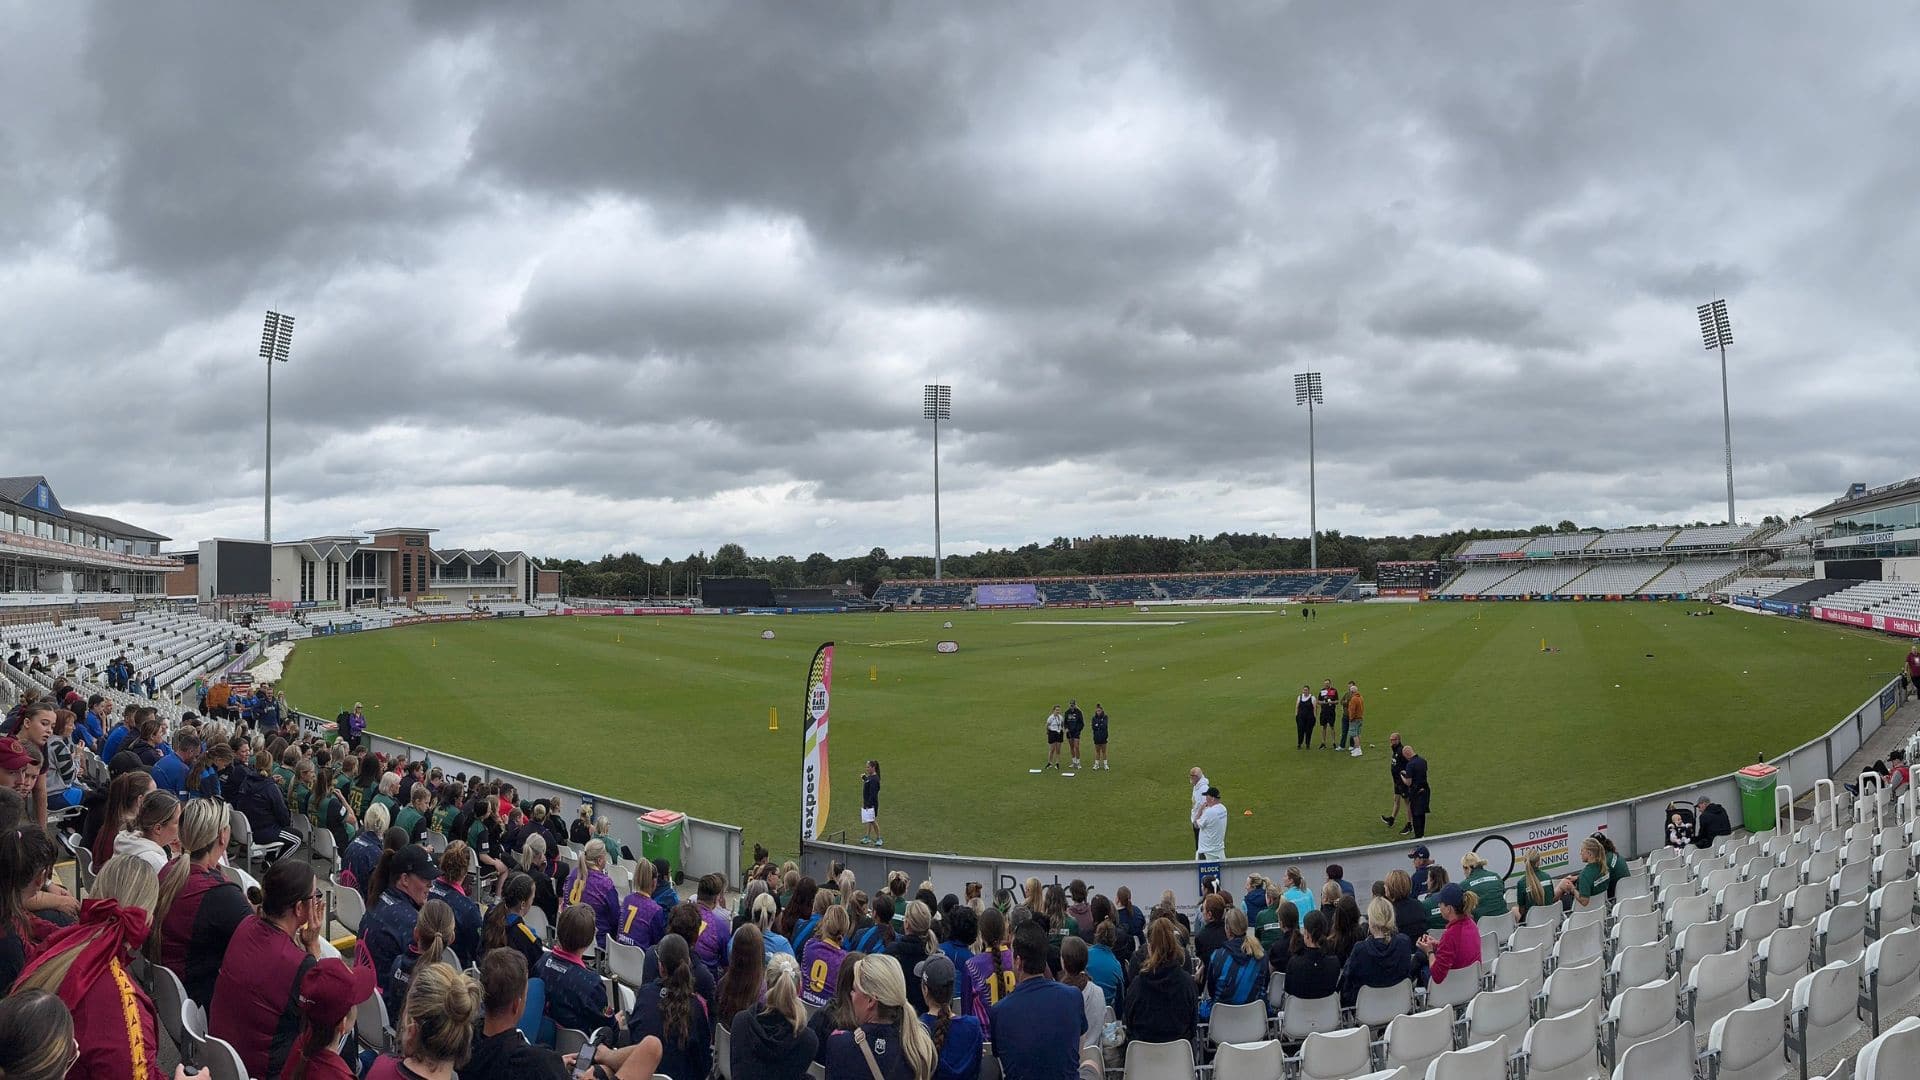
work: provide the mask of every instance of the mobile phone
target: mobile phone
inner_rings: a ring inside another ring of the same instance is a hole
[[[597,1044],[598,1032],[596,1032],[579,1051],[573,1076],[577,1078],[585,1078],[592,1075],[593,1067],[593,1059]]]

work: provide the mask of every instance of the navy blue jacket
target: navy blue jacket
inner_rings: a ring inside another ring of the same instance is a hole
[[[480,947],[484,916],[478,904],[443,880],[438,880],[430,887],[430,897],[446,903],[453,913],[456,930],[452,946],[463,967],[477,964],[481,954]]]
[[[374,966],[379,987],[389,1003],[390,1014],[398,1004],[392,993],[392,976],[396,959],[406,953],[412,942],[419,909],[412,899],[396,886],[389,886],[362,921],[360,947]]]
[[[608,1022],[609,1016],[606,1010],[606,992],[599,976],[581,965],[558,957],[550,949],[531,974],[544,980],[546,991],[546,1014],[557,1027],[571,1028],[589,1033]]]
[[[1074,1080],[1079,1074],[1079,1044],[1087,1026],[1082,993],[1049,977],[1030,977],[1022,980],[990,1010],[991,1041],[1005,1080]]]

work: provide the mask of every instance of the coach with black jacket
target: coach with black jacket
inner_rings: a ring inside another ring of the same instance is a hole
[[[1701,798],[1696,802],[1696,830],[1693,844],[1700,849],[1711,848],[1720,837],[1730,836],[1732,831],[1729,814],[1723,805]]]

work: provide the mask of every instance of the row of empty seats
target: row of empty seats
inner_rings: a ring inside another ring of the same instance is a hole
[[[1240,573],[1042,580],[1034,582],[1037,601],[1042,604],[1121,603],[1156,600],[1282,599],[1300,597],[1341,596],[1357,578],[1352,570],[1316,572]],[[874,595],[874,601],[899,607],[928,606],[962,607],[976,603],[976,583],[967,581],[883,583]]]
[[[1730,557],[1671,560],[1624,559],[1589,562],[1574,560],[1505,560],[1492,565],[1470,565],[1435,592],[1439,595],[1505,597],[1557,595],[1576,596],[1699,594],[1748,566],[1747,559]]]
[[[1889,581],[1863,581],[1821,598],[1822,606],[1840,609],[1920,619],[1920,583]]]
[[[1518,553],[1531,557],[1584,554],[1628,554],[1649,552],[1718,550],[1749,545],[1771,530],[1771,526],[1734,525],[1680,527],[1661,527],[1564,533],[1552,532],[1515,537],[1475,540],[1462,547],[1455,558],[1469,561]]]

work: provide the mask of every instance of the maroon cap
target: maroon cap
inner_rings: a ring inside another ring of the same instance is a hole
[[[0,768],[16,772],[24,769],[32,762],[24,744],[15,737],[0,738]]]
[[[351,968],[340,959],[328,958],[317,961],[302,978],[300,985],[300,1005],[306,1016],[321,1030],[330,1030],[338,1025],[375,991],[375,979],[371,964]]]

